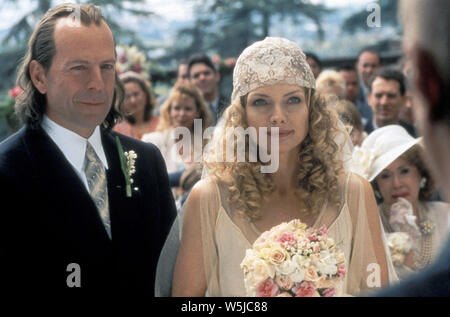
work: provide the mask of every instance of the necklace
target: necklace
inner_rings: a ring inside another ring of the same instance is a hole
[[[419,238],[420,249],[417,253],[415,252],[413,264],[415,270],[420,270],[429,265],[432,259],[433,249],[433,235],[435,227],[435,223],[428,217],[428,210],[425,204],[419,202],[418,207],[418,225],[421,234]],[[385,204],[382,202],[381,209],[387,221],[385,222],[388,232],[395,232],[389,223],[389,212]]]
[[[434,222],[428,218],[428,210],[425,205],[419,204],[418,212],[419,214],[419,227],[422,234],[421,237],[421,244],[420,253],[415,256],[413,267],[417,270],[423,269],[425,267],[430,264],[432,258],[433,250],[433,234],[435,226]]]

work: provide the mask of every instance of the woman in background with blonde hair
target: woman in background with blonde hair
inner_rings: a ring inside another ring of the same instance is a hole
[[[348,131],[352,140],[353,146],[360,146],[363,141],[367,136],[367,135],[362,124],[361,115],[359,111],[356,107],[351,101],[345,100],[329,100],[329,104],[330,108],[336,111],[340,119],[347,128],[348,126]]]
[[[167,99],[160,109],[160,119],[155,132],[146,134],[142,138],[143,141],[153,143],[159,148],[166,163],[168,173],[182,172],[194,162],[193,151],[201,151],[206,142],[202,139],[203,143],[199,144],[202,148],[198,149],[194,149],[194,119],[201,119],[202,126],[201,133],[212,124],[212,117],[209,110],[206,106],[199,90],[192,84],[188,82],[176,84],[172,89]],[[184,153],[186,149],[182,148],[178,151],[176,143],[182,141],[189,142],[192,153]],[[177,128],[187,128],[190,133],[190,140],[183,140],[182,135],[177,133]]]
[[[345,79],[336,71],[328,69],[322,71],[316,80],[316,90],[324,95],[333,95],[340,99],[344,99],[346,95],[346,86]]]

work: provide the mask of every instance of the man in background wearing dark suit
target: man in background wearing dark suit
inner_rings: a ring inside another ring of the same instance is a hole
[[[220,74],[209,57],[203,54],[193,54],[188,61],[188,73],[190,81],[200,90],[205,101],[208,104],[213,116],[213,124],[215,125],[228,105],[228,98],[220,94],[219,84],[220,80]]]
[[[363,125],[365,125],[373,119],[372,110],[368,103],[367,97],[369,90],[370,79],[373,74],[381,65],[381,60],[379,54],[375,51],[368,48],[364,48],[359,52],[355,67],[357,71],[358,77],[358,82],[359,86],[355,104],[359,111],[360,111]]]
[[[401,108],[405,106],[406,98],[405,94],[406,92],[404,75],[399,71],[387,68],[380,68],[373,74],[369,84],[368,102],[373,112],[373,120],[366,123],[364,128],[367,133],[370,133],[376,129],[387,125],[396,124],[400,125],[406,129],[411,136],[415,137],[416,135],[414,127],[400,120],[399,116]]]
[[[449,95],[450,71],[448,55],[449,42],[448,31],[450,27],[448,16],[450,4],[447,0],[435,0],[429,1],[413,0],[403,1],[400,5],[401,18],[403,23],[404,37],[404,47],[406,56],[412,60],[414,68],[412,82],[412,89],[415,98],[414,107],[415,117],[417,118],[419,131],[423,137],[426,148],[425,152],[430,160],[430,164],[442,188],[443,195],[446,201],[450,201],[450,104]],[[446,245],[442,248],[442,252],[433,265],[424,271],[396,286],[379,293],[379,296],[450,296],[450,238]]]
[[[48,11],[39,23],[29,41],[28,49],[19,73],[18,81],[24,91],[16,100],[16,111],[26,126],[0,144],[0,189],[3,205],[1,212],[0,239],[0,289],[9,296],[22,298],[61,295],[89,294],[97,298],[135,294],[153,296],[155,272],[159,255],[176,213],[164,162],[160,153],[154,146],[111,132],[111,128],[120,117],[119,111],[123,100],[123,88],[117,78],[115,67],[116,58],[114,36],[96,5],[62,4]]]

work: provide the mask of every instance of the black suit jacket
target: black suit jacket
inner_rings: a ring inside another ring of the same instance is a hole
[[[116,133],[102,130],[101,137],[108,164],[107,177],[112,239],[108,238],[98,212],[88,192],[73,168],[53,141],[42,129],[32,130],[25,126],[17,133],[0,144],[0,192],[2,196],[2,204],[0,230],[0,289],[11,295],[18,292],[22,295],[66,294],[91,294],[97,296],[112,294],[142,294],[153,295],[156,266],[159,255],[176,214],[176,209],[169,185],[165,164],[159,151],[156,147]],[[115,137],[119,137],[125,151],[134,150],[137,154],[132,197],[126,197],[124,176],[121,170]],[[67,278],[73,271],[66,271],[70,263],[79,264],[81,274],[81,288],[71,288],[67,287]]]
[[[398,125],[402,126],[412,137],[416,137],[416,132],[415,128],[411,125],[405,122],[400,120],[398,123]],[[365,132],[366,132],[369,134],[375,130],[374,126],[373,125],[373,121],[368,121],[364,128]]]

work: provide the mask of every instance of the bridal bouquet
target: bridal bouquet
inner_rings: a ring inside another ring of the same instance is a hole
[[[325,227],[318,229],[309,228],[303,223],[298,220],[294,220],[288,223],[283,223],[262,234],[253,244],[253,248],[246,251],[246,255],[241,264],[244,274],[244,280],[247,296],[256,297],[328,297],[343,295],[343,285],[346,272],[344,253],[340,251],[332,238],[328,237],[328,233]]]

